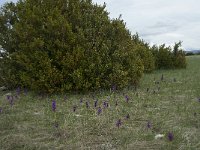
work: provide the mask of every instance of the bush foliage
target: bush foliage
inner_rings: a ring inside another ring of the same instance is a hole
[[[187,64],[186,65],[186,60],[184,51],[180,48],[181,46],[181,42],[178,42],[177,44],[176,42],[173,48],[169,47],[171,46],[167,47],[166,48],[165,44],[159,46],[155,46],[155,45],[151,48],[152,50],[152,52],[155,58],[155,65],[157,69],[175,69],[186,68]]]
[[[62,92],[72,90],[94,90],[102,88],[109,88],[114,85],[120,88],[130,85],[137,85],[144,71],[145,72],[151,72],[155,69],[170,68],[186,68],[186,63],[185,56],[182,50],[179,49],[182,43],[176,43],[173,50],[169,47],[165,47],[165,45],[149,47],[149,44],[140,39],[138,34],[132,35],[121,18],[111,19],[108,16],[109,13],[105,10],[105,3],[103,6],[95,4],[90,0],[25,0],[21,0],[16,3],[7,3],[0,9],[0,44],[4,50],[0,52],[1,56],[0,61],[1,73],[0,82],[9,88],[14,88],[18,86],[22,86],[33,90],[52,93],[55,92]]]
[[[1,8],[0,15],[0,46],[1,44],[5,52],[1,52],[1,59],[3,66],[1,66],[1,80],[6,86],[10,88],[18,86],[24,86],[33,90],[48,92],[60,92],[70,90],[86,90],[102,88],[108,88],[115,84],[117,87],[123,87],[129,84],[138,84],[143,72],[143,63],[135,52],[133,41],[130,32],[126,29],[125,24],[120,18],[111,20],[108,16],[108,12],[105,9],[105,5],[101,6],[96,4],[93,4],[91,0],[44,0],[27,0],[20,1],[15,4],[11,2],[6,4]]]

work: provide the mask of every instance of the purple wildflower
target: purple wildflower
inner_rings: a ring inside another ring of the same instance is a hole
[[[115,106],[118,106],[118,101],[116,101],[115,104]]]
[[[27,88],[24,88],[24,93],[26,96],[28,92]]]
[[[67,101],[67,96],[65,94],[64,98],[64,101]]]
[[[2,108],[0,106],[0,113],[2,113]]]
[[[89,104],[90,103],[86,102],[86,108],[89,108]]]
[[[108,102],[104,101],[103,106],[105,107],[103,108],[108,108]]]
[[[172,133],[170,131],[168,134],[168,140],[171,141],[175,138],[174,137]]]
[[[115,92],[116,91],[116,87],[115,83],[112,87],[112,91]]]
[[[52,109],[55,113],[56,107],[56,101],[54,99],[52,102]]]
[[[121,125],[122,123],[120,118],[116,123],[116,126],[119,128]]]
[[[80,102],[81,105],[83,103],[83,99],[81,97]]]
[[[162,73],[161,80],[162,82],[164,79],[164,75]]]
[[[148,120],[147,124],[147,128],[150,129],[151,128],[151,124]]]
[[[11,106],[13,106],[14,102],[13,98],[11,98],[10,101],[9,101]]]
[[[100,115],[102,112],[102,110],[100,106],[97,111],[97,115]]]
[[[130,115],[128,113],[126,116],[126,119],[130,119]]]
[[[7,100],[10,100],[10,97],[12,96],[8,95],[6,96]]]
[[[73,112],[75,112],[77,108],[77,106],[73,106]]]
[[[19,86],[16,90],[17,95],[20,95],[20,92],[21,90]]]
[[[125,99],[128,104],[129,98],[126,94]]]
[[[94,104],[95,109],[97,106],[98,100],[96,100]]]

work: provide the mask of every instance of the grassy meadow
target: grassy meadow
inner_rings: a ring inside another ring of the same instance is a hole
[[[191,56],[187,57],[188,65],[187,69],[175,70],[160,70],[150,74],[146,74],[142,77],[140,86],[136,89],[132,88],[128,88],[121,91],[100,91],[92,93],[83,94],[73,93],[68,93],[61,95],[39,95],[22,89],[15,91],[0,91],[0,149],[5,150],[16,150],[21,149],[30,150],[34,149],[41,150],[51,149],[82,150],[98,150],[102,149],[109,150],[123,150],[127,149],[134,150],[155,150],[159,149],[164,150],[195,150],[200,149],[200,56]],[[52,100],[56,100],[54,110],[52,107]]]

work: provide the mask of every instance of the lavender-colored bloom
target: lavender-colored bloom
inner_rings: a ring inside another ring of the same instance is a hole
[[[116,101],[115,104],[115,106],[118,106],[118,101]]]
[[[148,130],[150,127],[151,129],[151,124],[148,120],[147,125]]]
[[[67,96],[65,94],[64,98],[64,101],[67,101]]]
[[[100,115],[102,112],[102,110],[100,106],[97,111],[97,115]]]
[[[97,106],[98,100],[96,100],[94,104],[95,109]]]
[[[128,104],[129,98],[126,94],[125,99]]]
[[[21,90],[19,86],[16,90],[17,95],[20,95],[20,92]]]
[[[103,106],[105,107],[103,108],[108,108],[109,104],[108,106],[108,102],[104,101]]]
[[[164,75],[162,73],[161,80],[162,82],[164,79]]]
[[[73,106],[73,112],[75,112],[77,108],[77,106]]]
[[[6,96],[7,100],[10,100],[10,97],[12,96],[8,95]]]
[[[56,107],[56,101],[54,99],[52,102],[52,109],[55,113]]]
[[[89,104],[90,103],[86,102],[86,108],[89,108]]]
[[[112,87],[112,91],[115,92],[116,91],[116,87],[115,83]]]
[[[0,108],[0,113],[2,113],[2,111],[3,111],[1,107]]]
[[[174,137],[172,133],[170,131],[168,134],[168,140],[171,141],[175,138]]]
[[[27,88],[24,88],[24,94],[27,95],[28,93],[28,92]]]
[[[83,103],[83,99],[81,97],[80,102],[81,105]]]
[[[122,123],[120,118],[116,123],[116,126],[119,128],[121,125]]]
[[[128,113],[126,116],[126,119],[130,119],[130,115]]]

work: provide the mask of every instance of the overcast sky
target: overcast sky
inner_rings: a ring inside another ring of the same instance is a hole
[[[196,49],[200,49],[200,0],[93,0],[93,2],[97,2],[99,4],[103,4],[105,1],[107,5],[106,9],[110,14],[110,18],[118,18],[119,15],[122,14],[122,18],[126,23],[128,28],[133,34],[138,32],[140,36],[145,40],[151,44],[160,44],[164,43],[169,44],[174,44],[174,42],[178,42],[179,40],[183,41],[183,47],[187,50]],[[8,0],[0,0],[0,4],[5,2]]]

